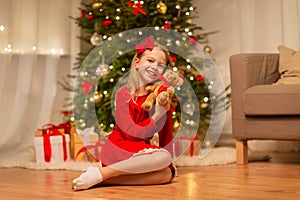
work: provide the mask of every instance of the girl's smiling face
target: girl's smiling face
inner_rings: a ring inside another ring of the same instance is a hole
[[[164,69],[167,62],[165,53],[161,50],[154,48],[152,51],[146,50],[141,57],[136,59],[135,62],[135,68],[137,68],[140,79],[145,85],[152,82],[156,81],[163,72]]]

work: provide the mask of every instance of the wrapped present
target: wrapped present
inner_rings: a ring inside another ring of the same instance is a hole
[[[196,136],[191,138],[185,137],[179,137],[178,140],[179,151],[182,155],[189,156],[193,157],[191,156],[199,155],[201,147],[202,142],[199,140],[198,139],[197,134]]]
[[[43,125],[42,129],[36,129],[34,133],[35,136],[38,137],[44,135],[42,134],[46,134],[54,130],[55,129],[59,131],[60,133],[65,134],[70,134],[71,132],[72,125],[71,122],[67,121],[69,122],[62,123],[58,125],[50,124],[51,123]]]
[[[100,162],[101,158],[100,154],[101,152],[102,146],[106,139],[106,138],[101,137],[95,144],[92,144],[84,146],[78,151],[75,157],[75,160],[78,160],[78,157],[84,153],[88,161],[93,162]]]
[[[99,138],[98,134],[94,132],[94,127],[89,128],[82,130],[77,129],[73,126],[71,133],[71,139],[70,146],[71,158],[72,158],[76,161],[89,161],[93,162],[97,160],[95,158],[96,152],[98,155],[98,152],[94,150],[96,149],[95,148],[91,148],[92,145],[94,147],[99,139]]]
[[[69,146],[70,138],[68,134],[64,134],[65,130],[58,127],[52,124],[45,124],[42,129],[39,129],[35,131],[34,143],[35,145],[36,159],[37,162],[62,162],[66,161],[70,159],[70,155]]]

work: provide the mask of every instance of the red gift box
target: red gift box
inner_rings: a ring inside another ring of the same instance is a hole
[[[68,123],[64,123],[57,126],[53,124],[46,124],[41,128],[43,129],[38,129],[35,133],[34,144],[35,142],[36,157],[36,161],[39,162],[63,162],[69,159],[70,158],[69,145],[70,138],[69,134],[64,134],[69,132],[69,125]]]

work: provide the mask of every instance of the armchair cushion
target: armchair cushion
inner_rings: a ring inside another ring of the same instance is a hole
[[[259,85],[251,87],[245,90],[243,97],[244,113],[248,116],[266,116],[273,115],[271,116],[292,115],[300,115],[300,85],[276,85],[273,84],[269,85]]]
[[[279,61],[279,66],[280,78],[277,82],[277,84],[300,84],[300,51],[296,51],[292,49],[286,47],[282,45],[281,44],[278,48],[280,54]]]

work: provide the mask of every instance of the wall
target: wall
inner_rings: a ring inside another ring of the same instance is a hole
[[[236,0],[199,0],[195,0],[194,4],[198,12],[198,16],[193,22],[203,27],[204,29],[202,32],[218,31],[219,32],[208,36],[210,42],[209,44],[212,48],[212,56],[215,60],[215,64],[216,64],[223,78],[224,83],[226,86],[230,84],[229,65],[229,56],[233,54],[238,53],[240,49],[239,40],[240,35],[239,30],[238,9],[238,5]],[[231,109],[229,109],[227,113],[227,117],[223,131],[224,134],[231,134],[232,130],[231,125]]]

